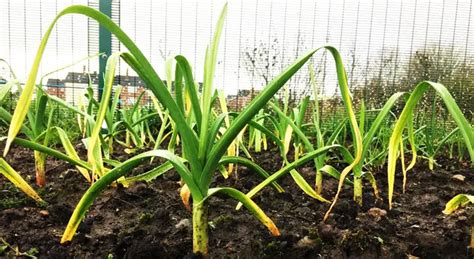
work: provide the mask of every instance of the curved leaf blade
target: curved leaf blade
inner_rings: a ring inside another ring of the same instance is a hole
[[[152,150],[138,155],[127,160],[120,165],[112,169],[93,184],[89,188],[83,196],[74,210],[72,215],[61,239],[61,243],[65,243],[71,241],[82,219],[83,219],[89,208],[102,191],[115,181],[131,171],[135,167],[150,157],[161,157],[170,161],[188,186],[193,196],[202,199],[203,197],[193,180],[191,174],[183,162],[182,159],[166,150]]]
[[[2,174],[18,188],[26,194],[33,199],[38,202],[44,202],[41,198],[31,186],[22,178],[20,174],[13,169],[3,158],[0,158],[0,174]]]
[[[260,207],[245,194],[233,188],[224,187],[222,188],[213,188],[209,189],[208,196],[206,196],[206,199],[218,193],[222,193],[228,196],[237,200],[245,206],[260,222],[266,226],[273,236],[280,236],[279,230],[274,223],[263,211]]]
[[[474,204],[474,195],[464,194],[458,194],[450,200],[449,200],[445,206],[445,208],[443,211],[444,214],[448,215],[452,213],[462,206],[466,206],[469,203]]]
[[[458,126],[466,144],[472,162],[474,163],[474,132],[471,126],[456,103],[454,99],[446,88],[441,84],[428,81],[425,81],[418,84],[413,91],[407,101],[395,125],[389,141],[388,164],[387,170],[388,184],[388,191],[389,207],[391,209],[394,190],[396,165],[399,154],[400,143],[403,141],[402,137],[403,131],[406,125],[411,118],[417,104],[425,92],[430,88],[434,88],[436,92],[443,100],[448,110]]]

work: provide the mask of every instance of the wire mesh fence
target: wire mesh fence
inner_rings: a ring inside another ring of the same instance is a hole
[[[250,1],[238,0],[229,2],[229,11],[219,53],[215,87],[226,91],[231,109],[241,109],[276,75],[299,56],[316,47],[329,44],[338,48],[342,54],[355,103],[363,101],[371,109],[379,108],[393,92],[408,91],[424,79],[443,83],[448,87],[468,118],[472,120],[474,110],[473,57],[472,0],[413,0],[356,1],[262,0]],[[167,0],[163,1],[143,0],[113,0],[111,16],[137,44],[164,79],[166,59],[178,54],[185,55],[192,64],[196,81],[202,81],[205,50],[211,39],[217,14],[225,2],[218,0]],[[0,0],[0,30],[2,34],[0,45],[0,57],[8,61],[20,80],[24,80],[32,63],[41,37],[57,12],[72,4],[83,4],[99,9],[99,0],[72,0],[68,1],[50,0]],[[78,15],[63,17],[55,29],[46,51],[40,74],[45,74],[58,68],[99,52],[99,27],[96,22]],[[44,79],[49,93],[56,95],[76,105],[90,82],[97,89],[99,57],[94,57],[52,74]],[[341,114],[336,75],[333,60],[321,51],[313,60],[323,115],[334,116]],[[116,83],[125,86],[121,97],[123,104],[133,104],[146,86],[123,61],[119,66]],[[311,94],[308,67],[299,72],[288,84],[291,97],[296,102],[302,97]],[[421,109],[431,112],[435,96],[427,96]],[[4,80],[11,78],[10,70],[0,62],[0,77]],[[112,37],[112,52],[126,50]],[[442,105],[437,105],[435,113],[446,114]]]

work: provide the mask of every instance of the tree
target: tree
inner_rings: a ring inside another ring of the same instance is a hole
[[[298,58],[304,51],[308,49],[305,43],[306,42],[302,34],[298,33],[296,44],[292,47],[286,48],[287,44],[282,45],[277,37],[274,37],[268,41],[261,40],[253,46],[248,46],[243,49],[241,53],[241,64],[246,70],[252,82],[251,89],[266,85],[272,80],[274,74],[282,70],[296,58]],[[309,74],[308,67],[303,67],[287,84],[290,91],[290,102],[292,103],[296,102],[305,96],[311,93]],[[322,71],[318,65],[316,75],[319,75]]]
[[[474,63],[471,57],[466,56],[462,53],[455,50],[454,46],[448,47],[431,46],[429,47],[417,50],[411,55],[407,68],[408,69],[401,81],[402,82],[401,89],[406,91],[411,89],[418,83],[422,81],[427,80],[441,83],[446,86],[467,118],[471,120],[474,110],[473,94],[474,90],[473,82],[474,78],[472,74],[474,67]],[[431,107],[434,96],[434,92],[423,99],[422,106],[427,107]],[[444,105],[438,105],[439,109],[444,109]]]
[[[472,119],[474,108],[473,96],[474,88],[474,77],[473,73],[474,65],[472,58],[467,56],[451,47],[428,46],[414,51],[405,62],[400,59],[400,51],[397,49],[386,49],[382,51],[378,58],[373,59],[376,60],[369,64],[363,77],[365,78],[366,84],[358,87],[354,92],[355,99],[363,98],[368,107],[378,107],[384,103],[393,93],[401,91],[409,92],[419,83],[426,80],[442,83],[446,86],[468,119]],[[420,108],[430,112],[433,107],[433,99],[436,93],[432,92],[423,97]],[[444,106],[435,104],[435,112],[442,112],[439,114],[447,114],[444,110]]]

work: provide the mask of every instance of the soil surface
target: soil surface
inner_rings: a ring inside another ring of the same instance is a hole
[[[210,216],[209,251],[212,258],[343,258],[406,258],[412,256],[424,258],[472,258],[472,253],[468,249],[472,212],[468,209],[462,209],[449,217],[441,214],[446,202],[455,195],[461,193],[474,193],[474,176],[468,162],[440,158],[434,171],[429,171],[427,165],[422,161],[408,174],[407,189],[403,195],[401,188],[401,177],[397,178],[393,209],[388,211],[386,168],[373,170],[383,200],[376,200],[368,183],[364,187],[364,205],[360,208],[353,202],[351,188],[346,187],[327,222],[322,222],[323,216],[329,206],[313,199],[303,193],[288,174],[279,181],[285,192],[280,194],[272,188],[266,188],[253,199],[274,221],[281,231],[281,237],[273,237],[245,208],[235,211],[236,201],[225,197],[215,197],[210,200]],[[138,183],[126,188],[120,186],[107,189],[94,203],[70,245],[60,245],[59,241],[75,206],[89,185],[73,166],[49,157],[47,163],[47,187],[37,188],[34,184],[34,167],[33,152],[19,147],[13,147],[7,161],[31,183],[48,204],[43,206],[38,205],[15,188],[4,177],[0,175],[0,256],[14,257],[16,250],[43,258],[146,258],[175,258],[192,257],[192,240],[191,215],[184,207],[179,196],[179,178],[175,172],[171,171],[149,183]],[[213,185],[234,187],[246,193],[261,181],[253,172],[240,166],[237,173],[227,179],[217,174]],[[282,162],[274,149],[254,155],[255,161],[268,171],[273,172],[279,169]],[[338,184],[334,179],[325,178],[323,196],[331,200]],[[298,170],[310,183],[314,182],[314,171],[310,164]],[[135,169],[134,174],[148,170],[154,166],[146,163]],[[465,176],[464,181],[453,178],[454,174]],[[126,158],[126,154],[120,153],[117,157]]]

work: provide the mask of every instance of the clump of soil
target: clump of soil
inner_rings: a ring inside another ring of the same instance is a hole
[[[353,201],[350,187],[345,189],[329,220],[322,223],[323,216],[329,206],[321,203],[304,194],[288,175],[279,181],[286,192],[279,193],[270,187],[254,197],[254,201],[274,220],[282,235],[274,238],[246,209],[235,210],[236,201],[222,196],[212,198],[210,202],[210,236],[209,245],[211,257],[254,258],[287,258],[292,256],[296,258],[404,258],[410,255],[425,258],[468,258],[472,255],[468,249],[470,229],[469,210],[462,210],[450,216],[443,215],[444,204],[453,196],[460,193],[474,193],[472,170],[467,163],[442,158],[438,163],[442,165],[431,172],[422,161],[409,173],[406,193],[402,194],[401,179],[397,178],[393,209],[388,211],[386,199],[386,168],[380,168],[374,171],[383,200],[375,200],[369,185],[364,186],[364,206],[358,207]],[[72,165],[53,159],[48,159],[47,186],[38,190],[48,205],[40,207],[15,188],[4,178],[0,176],[0,238],[22,251],[35,251],[39,257],[58,258],[74,257],[103,258],[111,255],[115,258],[173,258],[192,257],[192,230],[191,215],[181,203],[179,195],[179,178],[175,172],[171,171],[150,183],[138,183],[128,188],[120,187],[111,187],[99,196],[91,208],[71,244],[62,246],[59,242],[73,209],[89,185]],[[215,185],[234,187],[246,193],[261,181],[254,173],[244,167],[239,167],[238,172],[228,179],[216,174]],[[7,161],[34,185],[34,167],[33,152],[16,146]],[[255,161],[271,172],[278,170],[281,163],[276,150],[255,154]],[[323,197],[333,198],[337,184],[334,179],[325,178]],[[314,171],[310,165],[298,170],[310,183],[314,181]],[[153,167],[147,162],[135,169],[134,173],[143,172]],[[0,256],[14,256],[13,249],[5,249]],[[456,174],[465,176],[464,181],[451,177]],[[124,158],[126,154],[120,153],[120,157]]]

